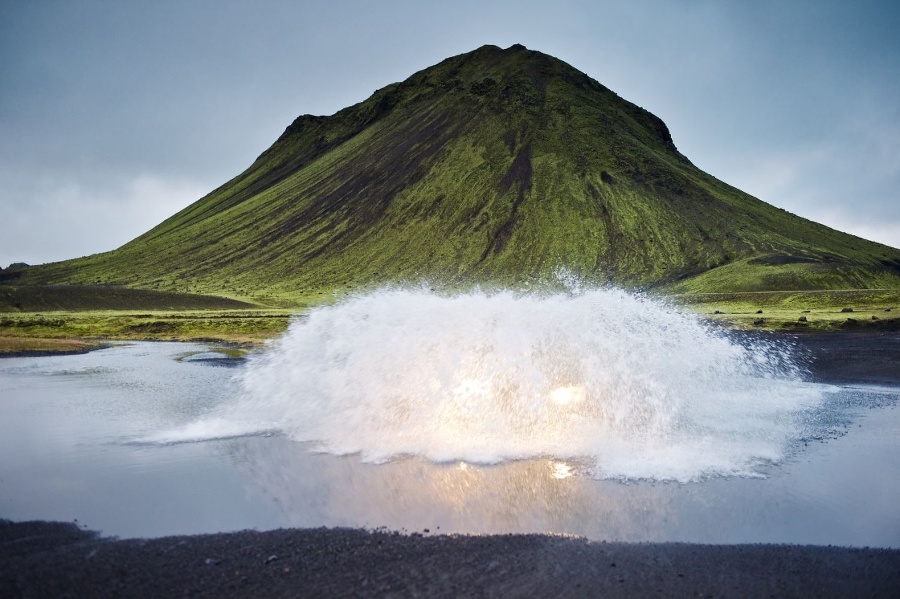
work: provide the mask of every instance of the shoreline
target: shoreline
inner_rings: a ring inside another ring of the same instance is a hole
[[[7,357],[35,357],[84,354],[99,349],[109,347],[109,343],[104,340],[76,338],[44,338],[12,337],[0,336],[0,359]]]
[[[118,344],[138,343],[142,342],[155,343],[196,343],[207,344],[242,351],[250,351],[264,346],[265,341],[255,342],[245,342],[213,337],[179,339],[149,338],[106,338],[99,340],[87,338],[79,341],[83,342],[83,346],[76,349],[23,349],[0,351],[0,360],[7,358],[38,357],[45,357],[75,355],[80,355],[103,349],[107,349]],[[32,341],[47,341],[36,338]]]
[[[52,350],[54,349],[30,349],[0,352],[0,359],[9,358],[36,357],[70,356],[75,355],[81,355],[103,349],[109,348],[112,344],[100,344],[96,345],[92,345],[78,349]]]
[[[893,597],[900,586],[900,550],[786,545],[723,545],[596,543],[581,538],[545,535],[454,536],[347,529],[287,529],[126,540],[103,538],[72,523],[0,521],[0,596],[114,596],[149,597],[190,595],[196,597],[314,596],[319,597],[447,597],[470,596],[493,597],[624,597],[628,596],[705,597],[779,596],[784,597]]]
[[[333,303],[318,295],[299,298],[292,304],[278,307],[258,304],[228,307],[196,304],[195,297],[183,305],[147,302],[103,303],[82,298],[74,303],[25,303],[14,310],[0,305],[0,357],[66,355],[73,352],[57,346],[66,342],[94,346],[115,341],[198,341],[256,347],[284,333],[292,321],[312,309]],[[900,333],[900,290],[824,290],[689,294],[661,294],[665,306],[689,312],[712,327],[734,332],[788,335],[827,335]],[[223,298],[212,298],[214,304]]]
[[[838,384],[871,384],[900,386],[900,331],[871,329],[750,331],[737,329],[725,329],[730,335],[760,335],[769,338],[789,340],[799,348],[808,371],[814,382]],[[205,337],[180,340],[149,338],[131,339],[78,340],[84,347],[52,349],[25,349],[0,352],[0,359],[22,357],[38,357],[76,355],[107,348],[114,342],[167,342],[206,343],[244,350],[251,350],[264,346],[264,342],[249,343],[226,338]]]

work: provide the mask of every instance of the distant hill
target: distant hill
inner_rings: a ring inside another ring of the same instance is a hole
[[[280,301],[382,282],[423,280],[449,286],[485,283],[508,286],[547,283],[561,270],[587,281],[695,292],[872,288],[900,288],[900,250],[845,234],[768,205],[699,170],[678,151],[663,121],[556,58],[516,45],[504,50],[490,45],[447,60],[379,90],[363,102],[328,117],[301,115],[246,171],[116,251],[2,274],[26,284],[124,285],[130,287]]]

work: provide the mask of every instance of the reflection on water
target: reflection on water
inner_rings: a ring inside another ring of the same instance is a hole
[[[601,480],[592,477],[593,460],[545,455],[484,466],[462,459],[436,463],[413,456],[398,457],[381,464],[366,463],[357,456],[314,452],[315,444],[296,442],[283,432],[171,444],[134,442],[195,423],[239,396],[241,368],[215,368],[216,350],[200,344],[138,343],[78,356],[0,359],[0,518],[74,520],[113,535],[144,536],[290,526],[357,526],[453,533],[555,532],[582,535],[598,540],[724,542],[776,542],[900,546],[900,512],[895,508],[900,486],[900,414],[897,389],[829,389],[819,410],[805,413],[804,435],[795,439],[783,461],[757,470],[766,478],[714,477],[691,483]],[[578,402],[579,391],[560,384],[562,400]],[[187,352],[203,356],[202,360],[183,360]]]
[[[575,534],[598,540],[707,542],[712,543],[761,542],[900,546],[900,516],[893,502],[900,489],[900,450],[895,436],[900,430],[900,410],[890,408],[862,415],[854,432],[828,443],[815,443],[765,479],[719,478],[690,484],[595,480],[580,473],[580,465],[547,458],[483,466],[468,463],[434,464],[413,457],[382,464],[365,464],[355,456],[340,457],[308,451],[308,447],[281,437],[239,439],[228,444],[228,455],[252,483],[278,505],[287,526],[319,526],[385,527],[412,532],[475,533],[549,532]]]
[[[672,520],[671,499],[663,490],[678,488],[664,485],[625,485],[614,482],[599,482],[584,476],[572,476],[571,466],[551,460],[532,460],[489,466],[466,464],[435,464],[412,458],[377,465],[361,463],[358,459],[308,453],[303,446],[281,438],[263,443],[238,442],[228,450],[245,473],[279,505],[291,526],[380,526],[411,531],[427,529],[449,533],[500,533],[545,531],[586,535],[596,538],[637,540],[658,537],[665,522]]]

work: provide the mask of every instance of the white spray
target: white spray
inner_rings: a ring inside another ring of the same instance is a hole
[[[798,436],[798,414],[821,403],[822,388],[801,382],[786,350],[771,344],[740,345],[670,306],[608,288],[545,296],[476,292],[445,297],[425,290],[382,290],[317,309],[297,320],[272,347],[251,359],[242,375],[243,395],[216,418],[194,425],[170,438],[225,436],[275,430],[326,453],[359,454],[364,461],[379,462],[414,454],[431,460],[487,463],[541,457],[574,460],[582,471],[599,478],[689,480],[718,475],[758,476],[760,464],[781,461],[790,442]]]

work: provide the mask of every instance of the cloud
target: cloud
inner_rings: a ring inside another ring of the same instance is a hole
[[[610,2],[461,2],[440,5],[403,0],[331,2],[270,2],[264,10],[232,2],[111,3],[88,0],[81,2],[0,3],[0,209],[6,228],[0,238],[0,261],[53,261],[112,248],[143,232],[185,204],[241,172],[299,113],[330,114],[441,59],[490,43],[506,46],[516,42],[557,56],[666,121],[680,150],[697,166],[763,200],[813,220],[857,223],[883,240],[900,220],[896,190],[900,188],[900,79],[897,75],[899,7],[885,2],[842,3],[831,1],[728,3],[705,0]],[[183,198],[170,204],[159,198]]]
[[[698,164],[732,185],[764,201],[825,225],[895,247],[900,247],[900,127],[900,111],[889,104],[883,92],[875,93],[870,90],[858,89],[846,97],[846,110],[837,112],[820,136],[805,135],[795,139],[777,137],[731,146],[730,151]]]
[[[900,249],[900,222],[887,222],[879,220],[873,220],[866,222],[852,222],[858,215],[848,215],[844,214],[833,219],[829,217],[823,217],[822,223],[833,228],[839,229],[862,238],[887,245],[896,249]]]
[[[0,265],[23,261],[32,264],[56,261],[112,250],[124,244],[198,199],[213,188],[209,184],[187,179],[167,179],[155,174],[141,174],[120,182],[111,189],[107,181],[103,185],[79,183],[68,179],[54,180],[38,180],[26,195],[29,207],[11,211],[10,220],[0,241]]]

